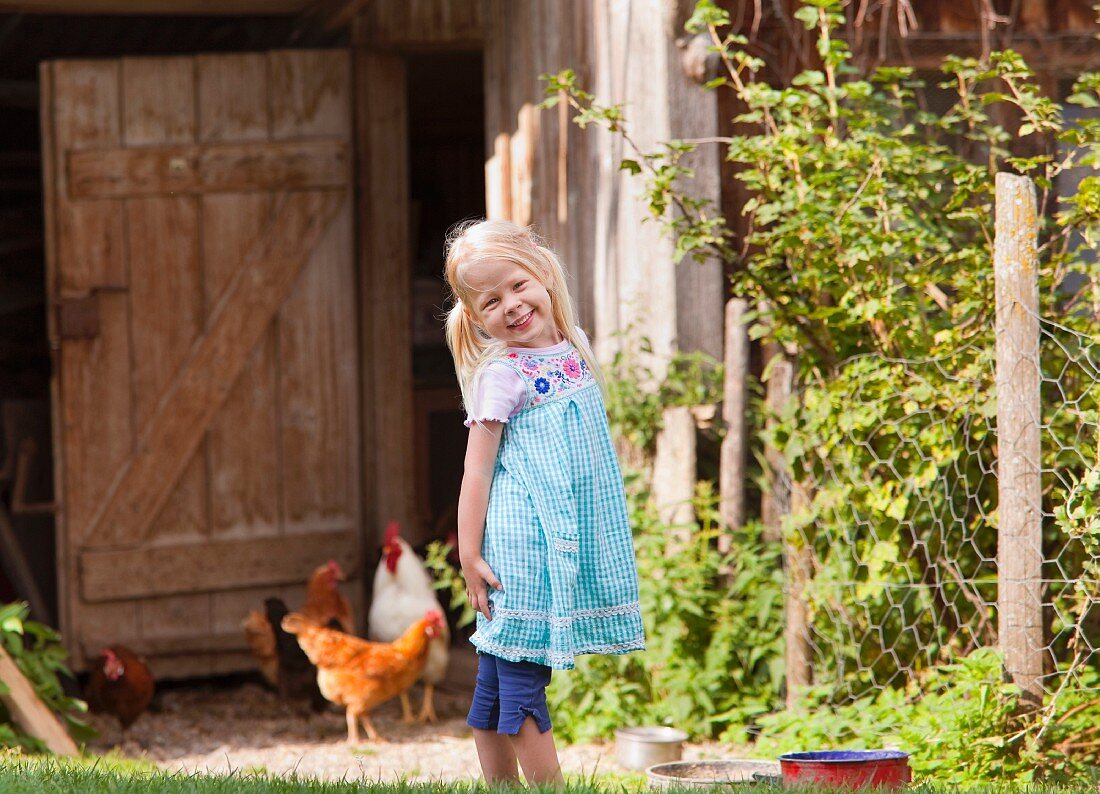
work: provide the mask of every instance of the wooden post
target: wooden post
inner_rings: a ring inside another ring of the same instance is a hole
[[[998,414],[998,635],[1008,674],[1023,691],[1025,700],[1034,708],[1042,704],[1043,640],[1042,612],[1042,539],[1039,338],[1037,259],[1037,213],[1035,189],[1029,178],[999,172],[996,176],[995,246],[996,350]]]
[[[723,417],[726,427],[726,434],[721,445],[719,479],[721,521],[727,531],[719,539],[719,551],[729,552],[731,541],[729,531],[739,529],[744,522],[745,512],[744,481],[747,443],[745,421],[746,389],[749,361],[749,348],[747,331],[744,325],[744,317],[747,307],[746,300],[735,298],[728,300],[725,309],[725,320]]]
[[[692,502],[696,481],[696,423],[690,408],[685,405],[666,408],[663,414],[663,427],[657,438],[654,458],[651,491],[660,521],[678,528],[682,540],[686,541],[690,533],[690,525],[694,520],[694,510]]]
[[[0,695],[0,699],[9,710],[13,719],[30,735],[43,741],[49,750],[57,755],[72,756],[80,755],[76,745],[54,713],[39,699],[32,686],[4,649],[0,646],[0,681],[9,689],[8,693]]]
[[[769,487],[762,500],[761,510],[764,527],[764,540],[778,543],[782,538],[782,517],[790,512],[790,483],[784,459],[778,451],[770,447],[764,451],[769,468],[767,472]],[[766,383],[765,406],[769,429],[776,423],[772,417],[780,414],[791,395],[793,371],[791,363],[784,359],[771,366],[770,374]],[[782,355],[782,349],[772,341],[765,346],[764,357],[767,363]]]
[[[809,639],[809,613],[805,598],[805,589],[811,578],[811,548],[803,537],[786,539],[784,545],[785,566],[787,582],[785,609],[786,683],[786,705],[788,709],[794,708],[798,705],[804,689],[812,683],[811,649]],[[809,509],[810,495],[803,482],[792,482],[790,496],[791,513],[796,515]]]
[[[803,485],[792,481],[790,469],[779,450],[768,449],[765,454],[769,463],[771,487],[764,501],[765,537],[772,540],[783,539],[786,578],[785,607],[785,645],[786,701],[788,709],[797,706],[801,691],[812,682],[809,639],[808,612],[804,599],[805,587],[810,578],[809,548],[800,539],[784,538],[782,526],[784,517],[808,508],[808,497]],[[769,357],[782,356],[781,360],[771,364],[766,389],[766,405],[769,416],[780,414],[792,397],[794,384],[794,364],[775,343],[768,345]],[[769,418],[769,425],[776,420]]]

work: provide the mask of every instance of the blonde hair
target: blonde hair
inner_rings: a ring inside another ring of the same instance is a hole
[[[585,343],[576,326],[574,306],[568,290],[566,272],[558,257],[532,229],[504,220],[468,221],[454,228],[448,237],[445,272],[453,303],[446,316],[446,339],[452,354],[464,404],[469,410],[479,375],[487,364],[504,353],[506,345],[483,332],[476,325],[476,293],[463,278],[463,271],[473,263],[490,260],[505,260],[522,267],[546,289],[550,297],[552,318],[559,331],[577,350],[602,388],[602,376],[590,347]]]

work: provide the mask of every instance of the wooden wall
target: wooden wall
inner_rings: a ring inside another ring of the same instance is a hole
[[[711,136],[718,129],[715,97],[684,73],[681,63],[682,26],[694,3],[674,0],[603,0],[572,2],[486,0],[487,203],[489,215],[536,225],[563,256],[571,272],[582,323],[596,338],[599,356],[609,358],[616,332],[632,327],[650,338],[657,353],[655,368],[675,349],[698,350],[721,356],[723,285],[718,264],[673,263],[672,244],[657,223],[650,221],[643,195],[646,183],[619,170],[621,159],[630,155],[621,137],[592,128],[581,130],[569,122],[564,109],[538,110],[545,91],[538,75],[572,67],[580,83],[603,103],[626,103],[630,136],[647,152],[669,138]],[[710,148],[695,157],[698,179],[689,190],[718,199],[718,151]]]

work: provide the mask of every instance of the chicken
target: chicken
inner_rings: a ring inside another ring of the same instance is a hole
[[[262,677],[273,687],[277,687],[279,662],[274,628],[264,611],[252,610],[242,624],[246,640],[251,653],[256,660]]]
[[[306,601],[298,612],[319,625],[336,626],[349,633],[353,632],[354,622],[349,601],[337,590],[337,583],[345,578],[340,566],[333,560],[314,569],[308,582]],[[246,641],[264,679],[281,693],[285,690],[280,684],[279,640],[274,627],[285,612],[280,613],[274,621],[270,617],[270,603],[265,601],[265,610],[252,610],[242,624]],[[290,645],[296,649],[296,643],[290,639]]]
[[[154,679],[145,661],[125,646],[117,645],[104,649],[95,661],[84,689],[85,700],[92,712],[114,715],[124,732],[150,706],[155,690]]]
[[[283,601],[277,598],[267,598],[265,604],[266,627],[273,628],[274,646],[273,685],[281,697],[288,700],[301,700],[308,699],[314,711],[321,711],[326,703],[319,691],[316,681],[316,669],[301,649],[295,637],[282,629],[281,620],[289,611]],[[327,627],[339,629],[340,625],[336,619],[331,619]],[[266,678],[268,673],[261,669]]]
[[[336,620],[345,633],[354,633],[355,627],[350,602],[339,592],[337,584],[345,579],[344,573],[334,559],[315,569],[308,582],[306,602],[301,609],[297,610],[299,614],[320,626],[328,626],[332,620]]]
[[[378,740],[379,736],[368,715],[372,709],[408,689],[422,675],[430,641],[443,630],[444,624],[441,613],[433,610],[427,612],[393,643],[370,642],[335,630],[322,627],[296,613],[291,613],[282,619],[282,629],[297,636],[298,642],[310,660],[318,669],[317,682],[323,696],[332,703],[345,706],[349,743],[359,743],[358,725],[361,720],[370,741]]]
[[[372,602],[368,618],[368,640],[391,643],[428,610],[444,613],[431,580],[422,560],[400,536],[398,522],[391,522],[386,530],[382,559],[374,576]],[[445,623],[442,630],[431,642],[422,677],[424,685],[424,698],[418,718],[421,722],[435,722],[437,718],[434,706],[434,686],[444,678],[449,660],[450,632]],[[413,721],[407,693],[400,694],[405,721]]]

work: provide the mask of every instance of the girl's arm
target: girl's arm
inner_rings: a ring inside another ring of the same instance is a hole
[[[471,424],[458,508],[458,540],[460,561],[468,598],[472,608],[491,620],[488,587],[503,591],[502,585],[482,556],[481,552],[485,521],[496,458],[503,429],[503,423],[495,421]]]

